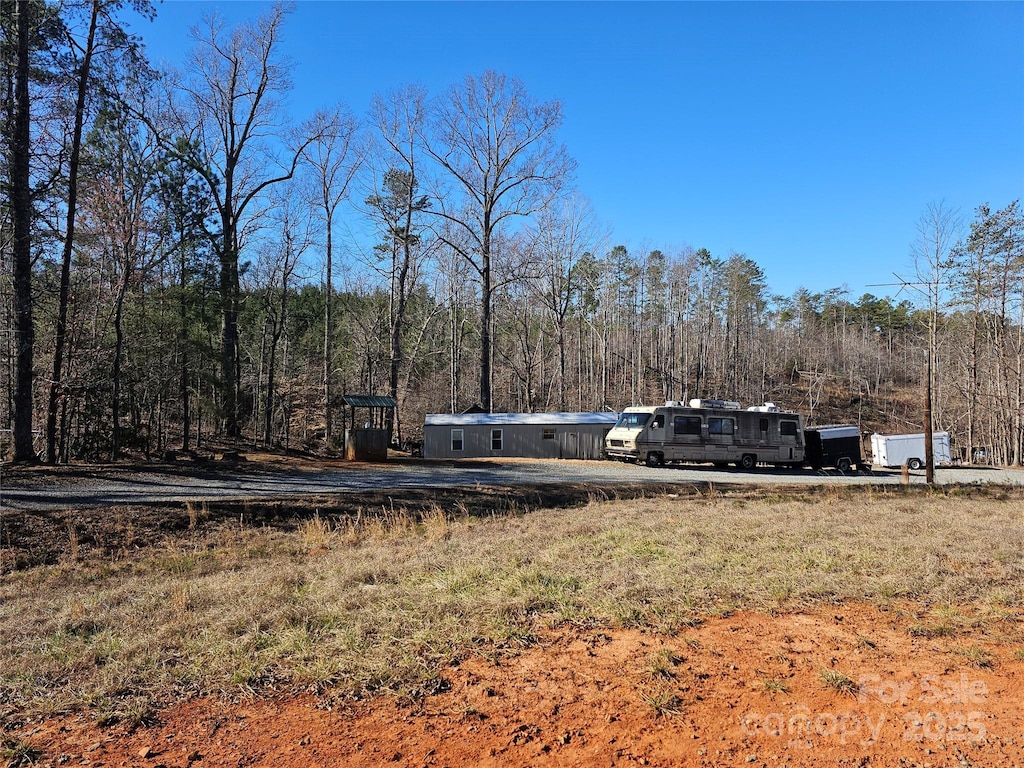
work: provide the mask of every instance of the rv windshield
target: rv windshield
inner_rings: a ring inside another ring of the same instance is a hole
[[[623,413],[616,424],[617,428],[642,428],[647,424],[651,417],[651,413]]]

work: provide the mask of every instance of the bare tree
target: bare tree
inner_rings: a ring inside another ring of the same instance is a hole
[[[81,34],[70,24],[66,26],[66,38],[72,61],[71,81],[76,92],[71,125],[69,129],[66,172],[67,184],[63,241],[52,374],[49,391],[46,428],[46,461],[51,464],[57,461],[57,421],[59,400],[61,393],[67,329],[71,261],[75,242],[75,230],[78,211],[78,184],[88,97],[96,88],[93,59],[110,54],[126,57],[137,69],[144,67],[135,42],[115,20],[114,15],[124,4],[123,0],[91,0],[80,9],[85,12],[84,29]],[[147,14],[153,11],[147,2],[138,2],[135,7]]]
[[[181,449],[188,452],[191,448],[192,410],[198,399],[192,396],[192,380],[196,373],[196,358],[202,357],[199,351],[192,348],[213,349],[210,344],[195,344],[192,314],[197,307],[204,307],[205,302],[199,299],[207,292],[198,290],[201,281],[200,277],[212,254],[204,224],[211,210],[208,188],[191,166],[180,159],[182,152],[173,152],[162,155],[159,171],[159,183],[155,191],[162,213],[162,228],[165,237],[171,241],[170,249],[176,253],[177,319],[175,333],[179,406],[181,417]],[[197,443],[202,424],[197,423]]]
[[[969,309],[970,338],[966,351],[967,444],[972,457],[975,447],[980,447],[981,423],[985,421],[989,452],[995,452],[1002,461],[1019,465],[1024,442],[1022,419],[1022,375],[1021,314],[1024,310],[1024,256],[1021,245],[1021,234],[1024,223],[1017,200],[1002,209],[994,210],[987,204],[977,207],[977,219],[971,223],[970,232],[963,246],[957,249],[954,280],[958,304]]]
[[[53,360],[53,372],[50,383],[46,427],[46,461],[51,464],[56,462],[57,412],[63,372],[63,360],[67,330],[67,318],[69,294],[71,257],[73,248],[77,206],[78,177],[87,93],[89,89],[92,59],[95,52],[97,30],[102,4],[99,0],[92,1],[88,18],[88,30],[82,43],[69,34],[71,46],[81,58],[76,62],[77,91],[71,135],[67,174],[68,178],[66,221],[59,286],[58,310]]]
[[[730,400],[752,400],[756,388],[759,401],[763,393],[751,383],[752,371],[755,367],[752,357],[761,346],[757,339],[758,327],[766,305],[764,296],[766,289],[764,273],[756,263],[745,255],[733,253],[725,262],[723,279],[726,303],[725,322],[725,340],[728,352],[727,358],[729,362],[725,367],[725,393]]]
[[[30,162],[30,93],[29,86],[30,60],[31,0],[16,0],[15,8],[17,29],[13,132],[7,139],[10,161],[10,201],[13,224],[13,257],[16,378],[14,401],[14,461],[27,462],[36,460],[32,432],[33,410],[33,365],[35,336],[31,285],[32,259],[31,235],[32,215]]]
[[[960,232],[961,225],[958,211],[952,210],[941,202],[929,204],[917,223],[918,239],[912,244],[911,253],[916,280],[912,285],[926,297],[928,316],[928,338],[926,355],[923,427],[925,435],[926,482],[931,485],[934,481],[934,459],[932,447],[932,436],[934,432],[933,403],[937,334],[940,311],[944,305],[945,297],[950,285],[951,271],[955,263],[954,252]]]
[[[989,293],[989,277],[993,260],[1000,247],[1000,242],[1005,236],[1005,230],[992,214],[991,210],[986,203],[977,209],[978,221],[971,224],[970,233],[964,246],[957,251],[957,292],[960,303],[970,308],[971,335],[968,348],[967,379],[967,444],[969,461],[977,443],[976,420],[981,378],[982,335],[986,297]]]
[[[468,340],[472,333],[473,320],[470,308],[474,297],[469,264],[460,254],[459,250],[445,244],[456,236],[449,228],[445,237],[439,237],[441,244],[437,257],[438,268],[434,290],[437,300],[444,306],[446,318],[446,354],[448,366],[448,386],[445,406],[453,413],[459,410],[463,395],[463,364]]]
[[[291,146],[280,147],[288,134],[283,99],[291,86],[289,65],[276,54],[288,5],[278,3],[254,23],[244,23],[229,31],[220,17],[208,16],[203,27],[191,30],[195,43],[184,75],[171,81],[176,97],[169,102],[170,123],[164,133],[165,144],[187,151],[184,158],[207,183],[219,220],[219,230],[210,236],[220,262],[219,283],[221,302],[221,368],[225,433],[231,437],[240,437],[239,388],[240,368],[238,319],[240,306],[239,261],[248,228],[258,216],[262,195],[268,188],[292,178],[303,152],[316,135],[295,136]],[[182,134],[190,139],[186,142],[174,142]]]
[[[333,431],[332,376],[332,347],[334,343],[334,222],[337,209],[348,194],[351,182],[362,161],[362,148],[357,145],[357,122],[346,108],[338,104],[330,111],[322,111],[315,114],[304,133],[317,137],[306,150],[306,159],[312,169],[316,204],[323,219],[325,238],[325,265],[323,375],[325,418],[325,442],[330,445]]]
[[[83,202],[83,221],[92,239],[102,251],[113,272],[114,290],[112,311],[115,336],[111,375],[111,460],[120,459],[121,443],[122,374],[126,344],[124,321],[125,303],[129,287],[137,272],[145,273],[166,255],[161,248],[157,215],[150,204],[158,158],[155,138],[127,120],[127,114],[116,101],[108,104],[101,111],[90,134],[83,163],[83,173],[89,182]]]
[[[592,210],[587,201],[578,195],[572,195],[543,211],[532,234],[535,243],[534,248],[540,259],[540,279],[537,283],[539,298],[552,320],[558,356],[558,403],[561,410],[568,408],[567,331],[570,314],[578,302],[582,291],[585,272],[581,267],[585,255],[596,249],[599,239]]]
[[[519,80],[488,70],[479,78],[470,76],[461,84],[452,87],[434,106],[431,130],[424,138],[427,152],[441,168],[447,180],[461,193],[453,198],[439,192],[434,213],[446,220],[458,234],[445,242],[473,267],[480,285],[480,404],[486,412],[492,409],[492,300],[496,236],[512,217],[527,217],[543,209],[567,183],[576,165],[555,137],[563,118],[559,101],[536,102]],[[439,236],[446,239],[445,230],[439,228]]]
[[[371,118],[377,141],[373,170],[373,191],[365,200],[371,215],[378,223],[383,238],[376,251],[389,262],[387,270],[390,287],[390,325],[391,361],[389,379],[389,394],[398,404],[397,438],[401,441],[402,409],[399,385],[405,361],[404,347],[408,300],[431,244],[424,239],[423,215],[432,205],[428,196],[421,194],[420,165],[422,134],[426,117],[426,93],[419,86],[406,86],[374,98],[371,110]],[[393,431],[396,425],[388,424]]]
[[[280,342],[287,329],[289,300],[296,269],[312,240],[309,211],[283,196],[274,209],[280,236],[277,242],[267,244],[262,250],[254,271],[252,291],[263,297],[263,327],[259,378],[266,371],[264,394],[262,433],[264,446],[273,445],[273,418],[278,406],[277,387],[278,355]],[[283,429],[287,444],[288,427],[287,408],[284,409]]]

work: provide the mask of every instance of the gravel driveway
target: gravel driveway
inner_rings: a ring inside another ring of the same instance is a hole
[[[312,469],[269,469],[255,465],[157,465],[128,468],[119,467],[0,468],[0,508],[38,510],[134,504],[160,504],[189,501],[287,497],[366,490],[591,483],[597,485],[644,482],[785,485],[822,484],[897,484],[902,481],[900,469],[844,474],[833,471],[760,469],[750,472],[693,465],[657,469],[609,461],[529,460],[477,460],[454,462],[403,459],[382,464],[340,464]],[[1024,484],[1024,470],[965,467],[935,470],[937,483],[963,483]],[[924,484],[924,470],[910,473],[910,483]]]

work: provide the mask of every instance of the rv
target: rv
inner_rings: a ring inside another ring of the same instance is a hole
[[[805,428],[806,454],[806,461],[814,469],[833,468],[846,473],[852,469],[869,469],[862,459],[861,444],[861,433],[856,425],[822,425]]]
[[[760,463],[800,466],[806,459],[802,416],[782,411],[770,403],[742,410],[739,403],[729,401],[694,399],[687,404],[670,400],[664,406],[632,407],[625,409],[605,440],[605,453],[611,458],[645,463],[653,467],[676,462],[709,462],[717,466],[732,464],[748,471]]]
[[[925,432],[914,434],[890,435],[872,434],[871,441],[874,464],[884,467],[899,467],[904,465],[913,470],[921,469],[925,464]],[[952,463],[950,436],[949,432],[934,432],[933,437],[933,460],[935,466]]]

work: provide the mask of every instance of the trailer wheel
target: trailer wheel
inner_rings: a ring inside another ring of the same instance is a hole
[[[756,456],[752,454],[743,454],[739,461],[737,462],[737,466],[744,471],[749,471],[755,468],[757,461]]]
[[[836,464],[837,470],[841,472],[849,472],[852,466],[852,464],[849,458],[843,457],[838,460]]]
[[[648,452],[646,459],[646,463],[648,467],[656,468],[663,466],[663,458],[661,454],[657,452]]]
[[[923,465],[921,460],[917,458],[912,458],[907,461],[907,466],[912,470],[919,470]]]

